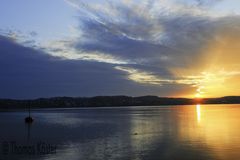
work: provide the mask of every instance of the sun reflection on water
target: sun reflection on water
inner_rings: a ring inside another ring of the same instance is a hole
[[[197,119],[198,123],[200,123],[201,119],[201,105],[199,104],[196,105]]]

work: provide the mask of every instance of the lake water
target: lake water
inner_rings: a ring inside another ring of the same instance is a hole
[[[28,114],[25,112],[0,112],[0,160],[5,160],[12,159],[16,160],[20,159],[59,160],[110,160],[177,160],[235,160],[240,159],[240,105],[193,105],[191,106],[168,106],[154,107],[150,106],[134,107],[104,108],[78,109],[57,109],[35,110],[31,113],[35,120],[31,125],[24,124],[24,119]]]

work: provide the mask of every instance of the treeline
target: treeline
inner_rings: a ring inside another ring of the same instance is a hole
[[[62,97],[46,98],[42,98],[31,100],[22,100],[4,99],[0,99],[0,109],[25,108],[29,106],[32,108],[51,108],[74,107],[105,107],[112,106],[110,107],[119,106],[145,106],[150,105],[148,106],[169,105],[187,105],[200,103],[203,104],[240,104],[240,97],[236,96],[217,98],[207,98],[199,100],[194,99],[182,98],[169,98],[153,96],[132,97],[124,96],[98,96],[96,97],[89,97],[91,98],[85,97]]]

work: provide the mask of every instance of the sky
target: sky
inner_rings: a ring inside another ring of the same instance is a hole
[[[240,94],[238,87],[240,83],[240,44],[240,0],[147,0],[143,1],[137,0],[93,0],[89,1],[79,0],[39,0],[35,1],[29,0],[22,1],[14,0],[0,0],[0,98],[24,99],[45,97],[68,96],[80,97],[120,95],[135,96],[154,95],[164,97],[183,97],[194,98],[232,96]]]

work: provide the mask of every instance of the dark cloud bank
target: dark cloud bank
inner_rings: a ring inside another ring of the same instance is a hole
[[[22,46],[5,37],[0,36],[0,71],[1,75],[0,80],[0,86],[1,90],[0,95],[1,98],[32,98],[58,96],[83,96],[106,95],[119,95],[123,94],[132,95],[142,95],[142,89],[146,94],[150,94],[158,93],[158,89],[155,87],[140,85],[134,83],[125,79],[125,75],[114,69],[111,64],[73,60],[64,60],[53,57],[43,52]]]

